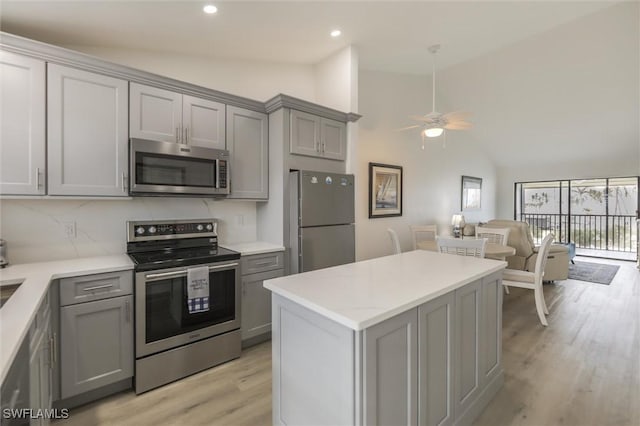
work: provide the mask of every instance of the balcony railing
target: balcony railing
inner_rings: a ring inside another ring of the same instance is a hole
[[[577,248],[635,253],[637,249],[638,232],[636,222],[636,217],[632,215],[598,215],[576,214],[569,215],[565,214],[552,214],[520,213],[520,220],[527,222],[530,226],[535,242],[539,244],[548,232],[554,232],[557,241],[566,242],[573,241]]]

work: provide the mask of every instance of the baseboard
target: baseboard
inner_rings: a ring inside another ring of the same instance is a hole
[[[242,349],[245,349],[251,347],[269,340],[271,340],[272,336],[272,334],[269,330],[269,332],[256,336],[246,339],[242,341]]]
[[[486,385],[482,393],[478,397],[461,416],[457,418],[454,424],[456,426],[464,426],[471,425],[482,412],[501,388],[504,383],[504,371],[502,371],[496,375],[490,383]]]

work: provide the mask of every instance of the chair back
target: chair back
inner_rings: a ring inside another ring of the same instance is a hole
[[[477,238],[486,238],[488,243],[498,244],[503,245],[507,245],[510,229],[509,227],[501,228],[486,227],[480,226],[476,226],[475,234]]]
[[[399,240],[397,234],[393,229],[389,228],[388,227],[387,231],[389,235],[392,247],[392,254],[400,254],[401,250]]]
[[[541,245],[538,250],[538,255],[536,259],[535,269],[534,271],[536,284],[542,284],[543,277],[551,244],[554,238],[554,233],[549,233],[544,238]]]
[[[418,243],[422,241],[435,241],[437,234],[437,225],[410,225],[410,227],[413,239],[413,248],[415,251],[418,247]]]
[[[442,253],[466,256],[471,256],[479,258],[484,258],[485,254],[485,249],[487,241],[486,239],[468,239],[464,240],[462,239],[438,237],[437,242],[438,252]]]

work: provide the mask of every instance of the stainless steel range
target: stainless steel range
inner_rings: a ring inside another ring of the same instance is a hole
[[[127,252],[135,264],[135,304],[136,334],[135,390],[138,394],[240,356],[241,347],[240,326],[240,292],[239,253],[217,246],[217,221],[213,219],[198,220],[154,221],[133,221],[127,223],[128,233]],[[189,312],[188,278],[189,268],[208,266],[208,309],[193,313]]]

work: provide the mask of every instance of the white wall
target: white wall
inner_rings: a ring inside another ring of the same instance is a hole
[[[627,176],[640,174],[640,4],[636,2],[623,2],[557,27],[542,34],[438,72],[438,92],[443,97],[443,110],[465,109],[472,112],[474,127],[469,133],[482,146],[497,165],[498,189],[497,217],[513,218],[513,186],[516,181]],[[441,54],[447,54],[445,45]]]
[[[464,213],[468,223],[491,219],[495,214],[496,171],[492,162],[474,142],[468,132],[448,132],[444,149],[442,137],[429,140],[422,151],[419,130],[399,132],[395,129],[413,124],[407,116],[431,112],[431,87],[429,78],[361,70],[359,74],[359,111],[363,116],[359,122],[359,138],[357,145],[356,225],[357,229],[356,250],[358,259],[365,259],[389,254],[391,249],[386,229],[391,227],[398,233],[403,251],[411,249],[410,224],[437,224],[441,235],[450,233],[451,215],[460,211],[460,197],[461,175],[468,175],[483,178],[482,199],[483,205],[481,211]],[[375,162],[402,166],[404,175],[403,212],[401,217],[368,219],[368,162]]]
[[[284,93],[296,97],[315,102],[315,74],[313,65],[272,63],[191,56],[172,53],[71,45],[64,47],[120,64],[209,88],[261,101],[265,101],[280,93]]]
[[[182,198],[165,198],[150,197],[129,200],[3,200],[0,204],[0,234],[8,243],[8,258],[11,263],[20,263],[126,253],[126,220],[178,219],[218,218],[221,242],[247,242],[256,240],[256,222],[255,203],[242,201]],[[64,222],[76,222],[76,238],[67,237],[64,231]]]
[[[358,67],[356,50],[354,46],[349,46],[330,56],[314,66],[315,76],[315,86],[316,102],[320,104],[340,111],[349,112],[356,111],[357,107],[357,71]]]

